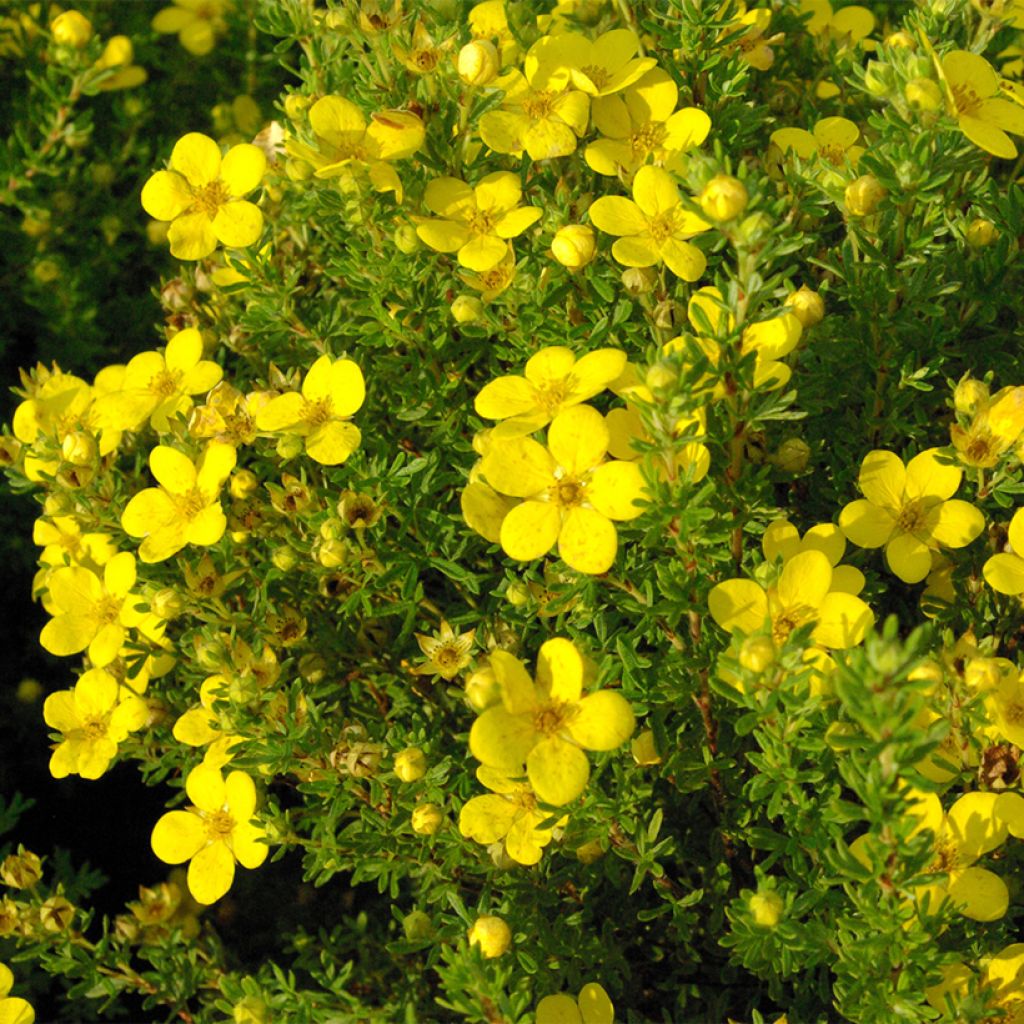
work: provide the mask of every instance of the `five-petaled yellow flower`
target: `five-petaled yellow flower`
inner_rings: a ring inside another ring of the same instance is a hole
[[[257,206],[242,198],[260,186],[266,167],[266,157],[258,147],[245,143],[233,146],[222,159],[220,147],[214,140],[200,133],[188,133],[173,147],[168,170],[156,171],[143,186],[141,199],[143,207],[155,220],[171,222],[168,232],[171,255],[184,260],[200,260],[211,254],[219,243],[231,248],[239,248],[255,244],[263,230],[263,215]]]
[[[938,449],[928,449],[911,459],[907,465],[892,451],[874,450],[864,458],[859,475],[859,484],[865,497],[847,504],[840,514],[839,525],[849,540],[863,548],[884,547],[887,564],[899,578],[908,583],[917,583],[927,576],[932,566],[931,552],[941,546],[960,548],[974,540],[985,526],[982,512],[968,502],[950,499],[960,485],[963,471],[953,466],[940,463],[937,458]]]
[[[503,840],[505,850],[510,858],[520,864],[533,865],[540,861],[544,847],[552,841],[554,824],[542,827],[551,817],[550,813],[539,809],[536,795],[527,781],[486,765],[480,765],[476,772],[477,778],[491,793],[471,798],[462,808],[459,818],[459,829],[462,835],[486,846]]]
[[[93,665],[99,667],[107,665],[116,658],[125,641],[128,629],[140,626],[146,615],[138,609],[141,599],[131,592],[136,580],[136,559],[130,552],[121,552],[108,560],[102,570],[102,580],[99,573],[80,566],[68,566],[55,569],[45,581],[48,592],[47,606],[54,617],[44,626],[39,640],[45,650],[59,656],[73,655],[87,649]]]
[[[617,549],[617,534],[612,520],[632,520],[644,512],[635,502],[645,497],[643,474],[634,462],[605,459],[611,437],[601,414],[588,405],[575,405],[559,413],[548,428],[548,448],[527,437],[496,438],[482,461],[481,471],[488,484],[499,494],[526,499],[507,513],[500,526],[500,544],[508,556],[524,562],[545,556],[557,542],[561,559],[579,572],[595,574],[606,572],[614,562]]]
[[[528,434],[543,427],[562,410],[586,401],[602,391],[624,371],[626,363],[626,353],[617,349],[601,349],[588,353],[577,359],[571,349],[563,346],[550,346],[539,351],[527,361],[523,376],[504,375],[488,383],[475,398],[475,411],[484,418],[504,421],[492,433],[495,438]]]
[[[362,405],[365,397],[365,382],[359,366],[349,359],[334,360],[326,353],[316,361],[305,376],[300,393],[293,392],[275,397],[255,416],[258,430],[293,434],[305,438],[305,452],[322,465],[337,465],[343,463],[359,445],[361,438],[360,430],[348,420]]]
[[[479,273],[487,272],[502,262],[508,250],[507,240],[518,236],[540,218],[542,211],[536,207],[519,205],[522,194],[519,176],[510,172],[499,171],[487,175],[473,188],[456,178],[443,177],[432,180],[427,186],[424,198],[425,205],[441,219],[423,219],[417,226],[417,234],[424,243],[440,252],[456,252],[458,261],[462,266]]]
[[[679,277],[690,282],[697,280],[705,270],[706,260],[700,249],[687,240],[711,227],[708,223],[682,206],[678,189],[670,174],[664,169],[646,165],[639,169],[633,182],[633,200],[620,196],[605,196],[595,201],[589,208],[590,221],[600,230],[618,237],[612,248],[612,255],[621,264],[632,267],[647,267],[663,262]]]
[[[186,780],[186,791],[193,806],[164,814],[155,825],[151,839],[152,849],[158,858],[168,864],[180,864],[190,860],[187,876],[188,888],[198,903],[211,904],[225,895],[233,882],[236,861],[246,868],[256,868],[265,861],[269,847],[260,841],[265,835],[263,828],[251,822],[256,809],[256,792],[252,777],[241,771],[232,771],[225,781],[219,769],[201,764],[190,772]]]
[[[225,31],[227,26],[224,16],[231,8],[231,0],[173,0],[173,5],[159,10],[152,20],[152,28],[160,34],[177,34],[181,44],[189,53],[202,57],[212,51],[217,37]]]
[[[121,517],[122,528],[131,536],[144,538],[139,550],[139,560],[148,563],[164,561],[190,543],[208,547],[220,540],[226,527],[226,518],[218,500],[221,488],[236,463],[236,452],[232,446],[212,441],[195,463],[185,454],[169,446],[157,445],[150,454],[150,468],[160,487],[143,489],[130,500]]]
[[[512,776],[526,774],[533,791],[544,802],[558,807],[574,800],[584,791],[589,778],[590,766],[584,750],[605,751],[617,748],[631,736],[636,722],[630,704],[622,695],[609,689],[582,693],[586,671],[583,657],[571,641],[557,637],[544,643],[539,651],[536,682],[532,681],[523,663],[503,650],[493,651],[489,662],[500,686],[502,702],[483,711],[470,730],[470,750],[485,765]]]
[[[115,677],[101,668],[92,668],[80,676],[73,690],[59,691],[48,696],[43,706],[43,716],[47,725],[63,734],[62,742],[54,749],[49,765],[52,776],[59,779],[74,773],[88,779],[96,779],[103,775],[116,755],[118,746],[130,733],[143,727],[148,720],[149,710],[144,700],[127,688],[120,687]]]
[[[944,57],[941,63],[943,75],[951,93],[951,112],[957,120],[959,128],[970,141],[992,155],[1008,159],[1016,158],[1018,149],[1007,133],[1024,136],[1024,109],[1009,100],[1000,98],[1000,77],[986,60],[977,54],[962,50],[955,50]]]

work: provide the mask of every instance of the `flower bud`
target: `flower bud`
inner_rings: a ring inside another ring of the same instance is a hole
[[[295,435],[284,435],[278,439],[275,448],[279,457],[284,460],[294,458],[302,454],[304,450],[304,440],[301,436]]]
[[[628,294],[635,297],[651,292],[657,284],[658,278],[657,272],[652,267],[630,267],[621,273],[621,281]]]
[[[496,704],[500,701],[501,697],[500,687],[492,670],[488,665],[472,673],[466,683],[465,692],[467,701],[473,709],[479,713]]]
[[[911,33],[901,30],[892,33],[886,37],[884,41],[887,46],[913,50],[916,46],[916,41]]]
[[[425,775],[427,766],[425,755],[419,747],[408,747],[396,754],[394,761],[394,771],[396,775],[402,782],[409,783],[417,781]]]
[[[271,560],[273,565],[282,572],[288,572],[295,568],[299,560],[299,556],[297,552],[289,546],[285,545],[275,549],[271,555]]]
[[[886,190],[873,175],[868,174],[858,178],[845,189],[844,196],[844,204],[848,213],[852,216],[859,217],[866,216],[874,212],[887,194]]]
[[[998,686],[1001,676],[1000,667],[997,660],[990,658],[981,657],[968,660],[964,667],[963,673],[965,682],[970,689],[980,692],[994,690]]]
[[[997,239],[999,234],[998,230],[992,221],[982,218],[977,218],[971,222],[966,231],[965,235],[967,243],[973,248],[981,248],[989,245]]]
[[[77,466],[87,466],[94,462],[98,454],[98,448],[95,438],[90,434],[80,431],[72,431],[64,436],[62,443],[62,456],[65,461]]]
[[[456,322],[463,325],[477,323],[484,318],[484,307],[481,301],[474,296],[464,294],[456,297],[451,304],[451,313]]]
[[[507,588],[505,596],[509,603],[514,607],[522,607],[529,603],[531,597],[531,593],[527,584],[521,580],[511,581]]]
[[[471,41],[462,47],[457,58],[457,69],[460,79],[468,86],[477,87],[487,85],[496,78],[500,70],[500,57],[494,44],[487,40],[480,39]]]
[[[430,918],[426,913],[416,910],[406,915],[402,922],[403,931],[407,940],[411,942],[424,941],[434,936],[434,928]]]
[[[634,760],[637,764],[642,766],[659,764],[663,761],[658,752],[652,730],[644,730],[631,741],[631,752]]]
[[[584,865],[589,865],[594,863],[605,855],[605,850],[600,841],[595,839],[581,845],[575,851],[577,859]]]
[[[45,258],[36,262],[32,269],[32,274],[37,283],[45,285],[53,282],[61,277],[61,270],[60,265],[55,259]]]
[[[869,93],[877,97],[883,97],[891,91],[893,86],[893,71],[891,66],[880,61],[869,60],[865,69],[864,80],[865,87]]]
[[[904,88],[904,95],[907,102],[913,109],[924,112],[933,112],[939,110],[942,105],[942,95],[938,84],[929,78],[919,77],[908,82]]]
[[[596,252],[596,242],[593,229],[586,225],[572,224],[564,226],[557,231],[552,241],[551,252],[554,258],[561,264],[571,270],[580,270],[594,260]]]
[[[678,375],[672,368],[663,363],[657,363],[648,368],[645,375],[645,384],[653,393],[673,387],[678,381]]]
[[[804,328],[809,328],[820,322],[824,318],[825,310],[824,301],[818,293],[804,285],[799,289],[790,295],[788,303],[793,313]]]
[[[399,225],[395,230],[393,234],[393,240],[397,249],[404,254],[410,254],[422,248],[420,241],[415,228],[412,224],[405,223]]]
[[[57,43],[77,49],[83,49],[92,37],[93,29],[91,22],[80,12],[72,9],[62,13],[53,20],[50,26],[53,37]]]
[[[775,660],[775,648],[771,639],[767,637],[751,636],[743,641],[739,652],[738,659],[741,666],[748,671],[759,674],[764,672]]]
[[[432,836],[438,831],[444,820],[444,816],[440,807],[433,803],[423,803],[418,805],[412,810],[411,823],[413,831],[419,835]]]
[[[511,944],[511,932],[509,927],[503,919],[495,916],[486,915],[478,918],[471,927],[468,934],[470,945],[478,946],[483,956],[489,959],[499,957],[507,951]]]
[[[258,997],[249,995],[245,997],[232,1007],[232,1024],[266,1024],[269,1018],[267,1005]]]
[[[0,865],[0,879],[6,885],[12,888],[23,889],[30,888],[36,884],[42,876],[40,857],[30,851],[22,849],[18,853],[9,855]]]
[[[802,472],[807,466],[811,454],[809,445],[800,438],[790,438],[783,441],[779,446],[775,454],[770,460],[776,467],[786,473],[795,474]]]
[[[182,613],[185,604],[178,592],[169,586],[156,592],[150,599],[150,607],[154,614],[166,621],[172,620]]]
[[[75,913],[75,908],[68,900],[61,896],[53,896],[44,902],[39,909],[39,919],[43,929],[48,932],[54,933],[65,930],[70,927]]]
[[[291,93],[285,96],[283,104],[285,113],[291,120],[295,121],[299,120],[310,106],[312,102],[312,97],[299,93]]]
[[[17,686],[15,696],[19,702],[28,704],[35,703],[43,695],[43,688],[41,683],[33,677],[27,677],[20,680]]]
[[[749,907],[755,924],[766,929],[774,928],[778,923],[784,908],[784,903],[782,899],[776,892],[769,890],[762,893],[758,893],[751,896],[749,900]]]
[[[290,158],[285,161],[284,171],[290,181],[297,182],[307,181],[313,177],[314,171],[313,167],[305,161]]]
[[[721,222],[731,220],[742,214],[747,207],[749,196],[746,188],[742,181],[734,177],[726,175],[716,175],[705,186],[699,196],[699,204],[705,216],[712,220]]]
[[[230,477],[229,488],[230,495],[237,500],[244,500],[254,494],[259,487],[259,480],[252,471],[245,469],[239,469]]]
[[[145,231],[147,240],[149,244],[157,247],[163,246],[167,241],[170,222],[151,220],[146,224]]]
[[[954,391],[954,405],[957,411],[966,415],[973,415],[979,407],[983,408],[988,404],[990,395],[988,386],[982,381],[969,377],[964,377],[957,385]]]

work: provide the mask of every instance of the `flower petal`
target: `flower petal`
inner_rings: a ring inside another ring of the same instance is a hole
[[[169,864],[179,864],[193,857],[202,847],[206,840],[205,828],[202,821],[197,814],[186,811],[172,811],[165,814],[157,821],[151,836],[151,844],[153,851],[160,860]]]
[[[954,499],[943,502],[939,508],[937,521],[930,531],[932,539],[950,548],[961,548],[971,543],[984,530],[985,520],[981,511],[969,502]]]
[[[993,590],[1003,594],[1016,595],[1024,593],[1024,559],[1014,554],[1000,553],[993,556],[986,561],[983,568],[984,577]]]
[[[833,649],[845,649],[859,644],[863,639],[867,631],[874,624],[874,615],[870,607],[861,599],[851,594],[833,590],[825,596],[820,605],[818,613],[818,622],[812,634],[815,642]]]
[[[194,899],[201,904],[212,904],[227,893],[233,881],[235,872],[235,858],[225,842],[216,840],[202,849],[192,858],[187,875],[188,888]]]
[[[563,638],[554,638],[543,643],[538,653],[537,672],[537,682],[554,702],[573,704],[578,701],[582,692],[584,673],[584,662],[579,650],[570,640]]]
[[[584,697],[579,703],[577,716],[569,723],[569,731],[574,740],[587,750],[606,751],[616,749],[631,736],[635,727],[635,718],[630,704],[620,693],[610,690],[599,690]]]
[[[894,573],[906,583],[917,583],[924,579],[931,569],[931,551],[926,545],[912,534],[902,533],[890,540],[885,549],[886,560]]]
[[[584,790],[589,778],[590,768],[586,755],[577,747],[557,737],[549,737],[536,744],[530,751],[526,759],[527,773],[532,787],[539,798],[546,803],[560,806],[575,800]]]
[[[606,454],[610,438],[604,419],[595,408],[585,405],[577,405],[564,410],[555,417],[548,430],[548,446],[558,465],[565,469],[567,474],[577,477],[598,465]]]
[[[949,499],[957,490],[962,479],[962,470],[953,465],[940,463],[937,458],[938,449],[932,448],[922,452],[910,460],[906,469],[905,495],[907,500],[913,500],[919,498],[935,498],[941,500]]]
[[[752,580],[744,579],[731,579],[718,584],[710,591],[708,599],[710,613],[719,626],[730,632],[739,632],[748,635],[763,629],[768,618],[768,600],[762,587]]]
[[[561,516],[557,507],[551,503],[528,500],[510,510],[502,521],[500,529],[500,544],[507,555],[519,561],[531,561],[548,553],[558,540],[562,524]]]
[[[645,500],[647,493],[642,473],[637,463],[625,461],[611,461],[599,465],[592,473],[586,492],[587,499],[599,513],[611,519],[623,521],[635,519],[644,513],[645,507],[634,503]]]
[[[896,527],[896,518],[889,510],[864,499],[858,499],[844,506],[840,514],[839,525],[846,537],[853,543],[863,548],[880,548],[889,541]]]
[[[141,203],[146,213],[160,221],[172,221],[186,210],[193,201],[192,192],[183,176],[174,172],[161,170],[155,173],[148,179],[142,190]]]
[[[903,462],[895,453],[885,450],[872,450],[863,460],[859,474],[859,483],[865,498],[874,505],[885,508],[900,509],[903,504],[907,475]]]
[[[256,189],[260,184],[266,171],[267,161],[264,152],[255,145],[246,143],[233,146],[224,157],[220,172],[220,178],[233,198],[239,198]]]
[[[264,221],[262,212],[252,203],[245,200],[235,199],[219,206],[211,225],[213,233],[222,244],[230,248],[244,248],[257,242],[263,230]]]
[[[476,720],[470,730],[469,745],[471,754],[484,764],[511,774],[521,773],[526,760],[538,737],[529,714],[511,714],[502,706],[494,706],[484,711]]]
[[[219,177],[222,159],[219,146],[212,138],[200,133],[193,132],[185,135],[174,145],[169,162],[171,169],[184,176],[193,188],[198,188],[216,181]]]
[[[607,572],[613,565],[617,551],[617,534],[615,526],[604,516],[595,510],[580,506],[569,509],[558,536],[558,549],[560,557],[572,568],[580,572],[595,575]]]

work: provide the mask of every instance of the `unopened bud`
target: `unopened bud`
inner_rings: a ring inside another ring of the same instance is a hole
[[[458,295],[451,304],[451,313],[456,322],[463,325],[476,323],[482,320],[484,316],[484,307],[481,301],[473,295]]]
[[[285,96],[283,104],[286,115],[293,120],[299,120],[312,103],[312,97],[298,93],[291,93]]]
[[[409,783],[417,781],[425,775],[427,766],[425,755],[419,747],[408,747],[396,754],[394,761],[394,771],[396,775],[402,782]]]
[[[999,233],[995,225],[992,221],[982,218],[977,218],[971,222],[966,231],[965,235],[967,243],[973,248],[981,248],[989,245],[998,238]]]
[[[892,33],[886,37],[884,41],[887,46],[909,49],[914,49],[916,46],[916,41],[913,36],[908,32],[900,30]]]
[[[634,761],[641,766],[660,764],[662,759],[658,752],[652,730],[644,730],[631,741],[631,751]]]
[[[699,203],[704,214],[711,220],[721,222],[731,220],[742,214],[747,207],[749,196],[746,188],[742,181],[734,177],[726,175],[716,175],[705,186],[699,196]]]
[[[467,701],[475,711],[482,712],[501,701],[500,687],[492,669],[487,666],[472,673],[466,683],[465,694]]]
[[[18,853],[9,855],[0,865],[0,880],[9,887],[20,889],[30,888],[36,884],[42,876],[41,862],[39,857],[30,851],[22,849]]]
[[[288,546],[282,546],[275,549],[271,555],[271,561],[276,568],[283,572],[289,572],[298,564],[299,558],[298,553],[292,548]]]
[[[402,922],[403,931],[407,940],[411,942],[424,941],[434,936],[434,928],[430,918],[426,913],[417,910],[406,915]]]
[[[766,929],[774,928],[780,919],[784,906],[783,900],[776,892],[769,890],[762,893],[757,893],[749,898],[749,907],[755,924]]]
[[[983,407],[988,404],[990,395],[988,386],[982,381],[967,376],[959,382],[954,391],[954,405],[957,411],[966,415],[973,415],[979,407]]]
[[[444,816],[440,807],[432,803],[424,803],[418,805],[412,810],[411,823],[413,831],[419,835],[430,836],[435,834],[441,826],[444,820]]]
[[[909,81],[904,88],[904,95],[908,104],[916,110],[924,112],[933,112],[939,110],[942,105],[942,95],[938,84],[931,79],[921,77]]]
[[[253,494],[259,487],[259,480],[252,471],[245,469],[235,471],[230,480],[229,489],[231,496],[237,500],[244,500]]]
[[[845,189],[844,196],[844,204],[848,213],[852,216],[860,217],[869,215],[875,211],[887,194],[886,190],[874,176],[869,174],[858,178]]]
[[[779,446],[774,456],[770,461],[781,470],[786,473],[795,474],[802,472],[807,466],[811,453],[810,448],[806,442],[799,438],[790,438],[783,441]]]
[[[651,292],[656,286],[658,279],[657,271],[650,267],[631,267],[622,272],[621,281],[628,294],[635,297]]]
[[[87,466],[94,462],[98,454],[98,448],[95,438],[90,434],[80,431],[73,431],[66,434],[62,442],[62,455],[64,460],[76,466]]]
[[[478,946],[483,956],[488,959],[497,958],[506,952],[511,944],[511,932],[509,927],[503,919],[495,916],[486,915],[478,918],[471,927],[468,935],[470,945]]]
[[[422,247],[415,228],[412,224],[405,223],[398,226],[393,233],[393,240],[398,250],[404,254],[410,254],[416,251]]]
[[[775,660],[775,648],[773,642],[767,637],[750,636],[742,642],[738,657],[741,666],[748,671],[759,674],[764,672]]]
[[[57,43],[77,49],[83,49],[92,37],[93,29],[91,22],[77,10],[68,10],[57,16],[53,21],[50,26],[53,37]]]
[[[818,323],[824,318],[825,310],[824,301],[818,293],[804,285],[790,296],[788,302],[792,312],[804,328],[808,328]]]
[[[596,252],[596,242],[593,230],[587,225],[571,224],[558,229],[552,241],[551,251],[556,261],[571,270],[581,269],[594,260]]]
[[[472,40],[462,47],[457,57],[457,69],[459,77],[466,85],[476,87],[487,85],[496,78],[500,70],[500,59],[497,49],[489,40]]]

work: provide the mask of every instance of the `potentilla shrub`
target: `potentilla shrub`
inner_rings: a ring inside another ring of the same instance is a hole
[[[129,1016],[197,1022],[470,1020],[483,1022],[1016,1020],[1024,1015],[1022,919],[1024,686],[1018,649],[1024,624],[1024,360],[1020,351],[1024,6],[1014,0],[831,6],[828,0],[505,3],[174,0],[147,30],[211,66],[258,44],[291,76],[272,113],[240,105],[233,133],[182,120],[134,191],[137,217],[171,258],[149,346],[121,363],[88,367],[41,362],[24,373],[2,451],[12,485],[37,495],[35,597],[49,615],[38,641],[68,672],[41,705],[52,776],[97,779],[122,762],[168,798],[151,822],[151,870],[121,914],[98,914],[82,878],[69,889],[67,860],[18,846],[17,800],[7,807],[0,915],[0,1020],[32,1020],[21,991],[51,989],[69,1020]],[[94,44],[86,13],[21,11],[65,63]],[[95,79],[99,87],[146,89],[128,48]]]

